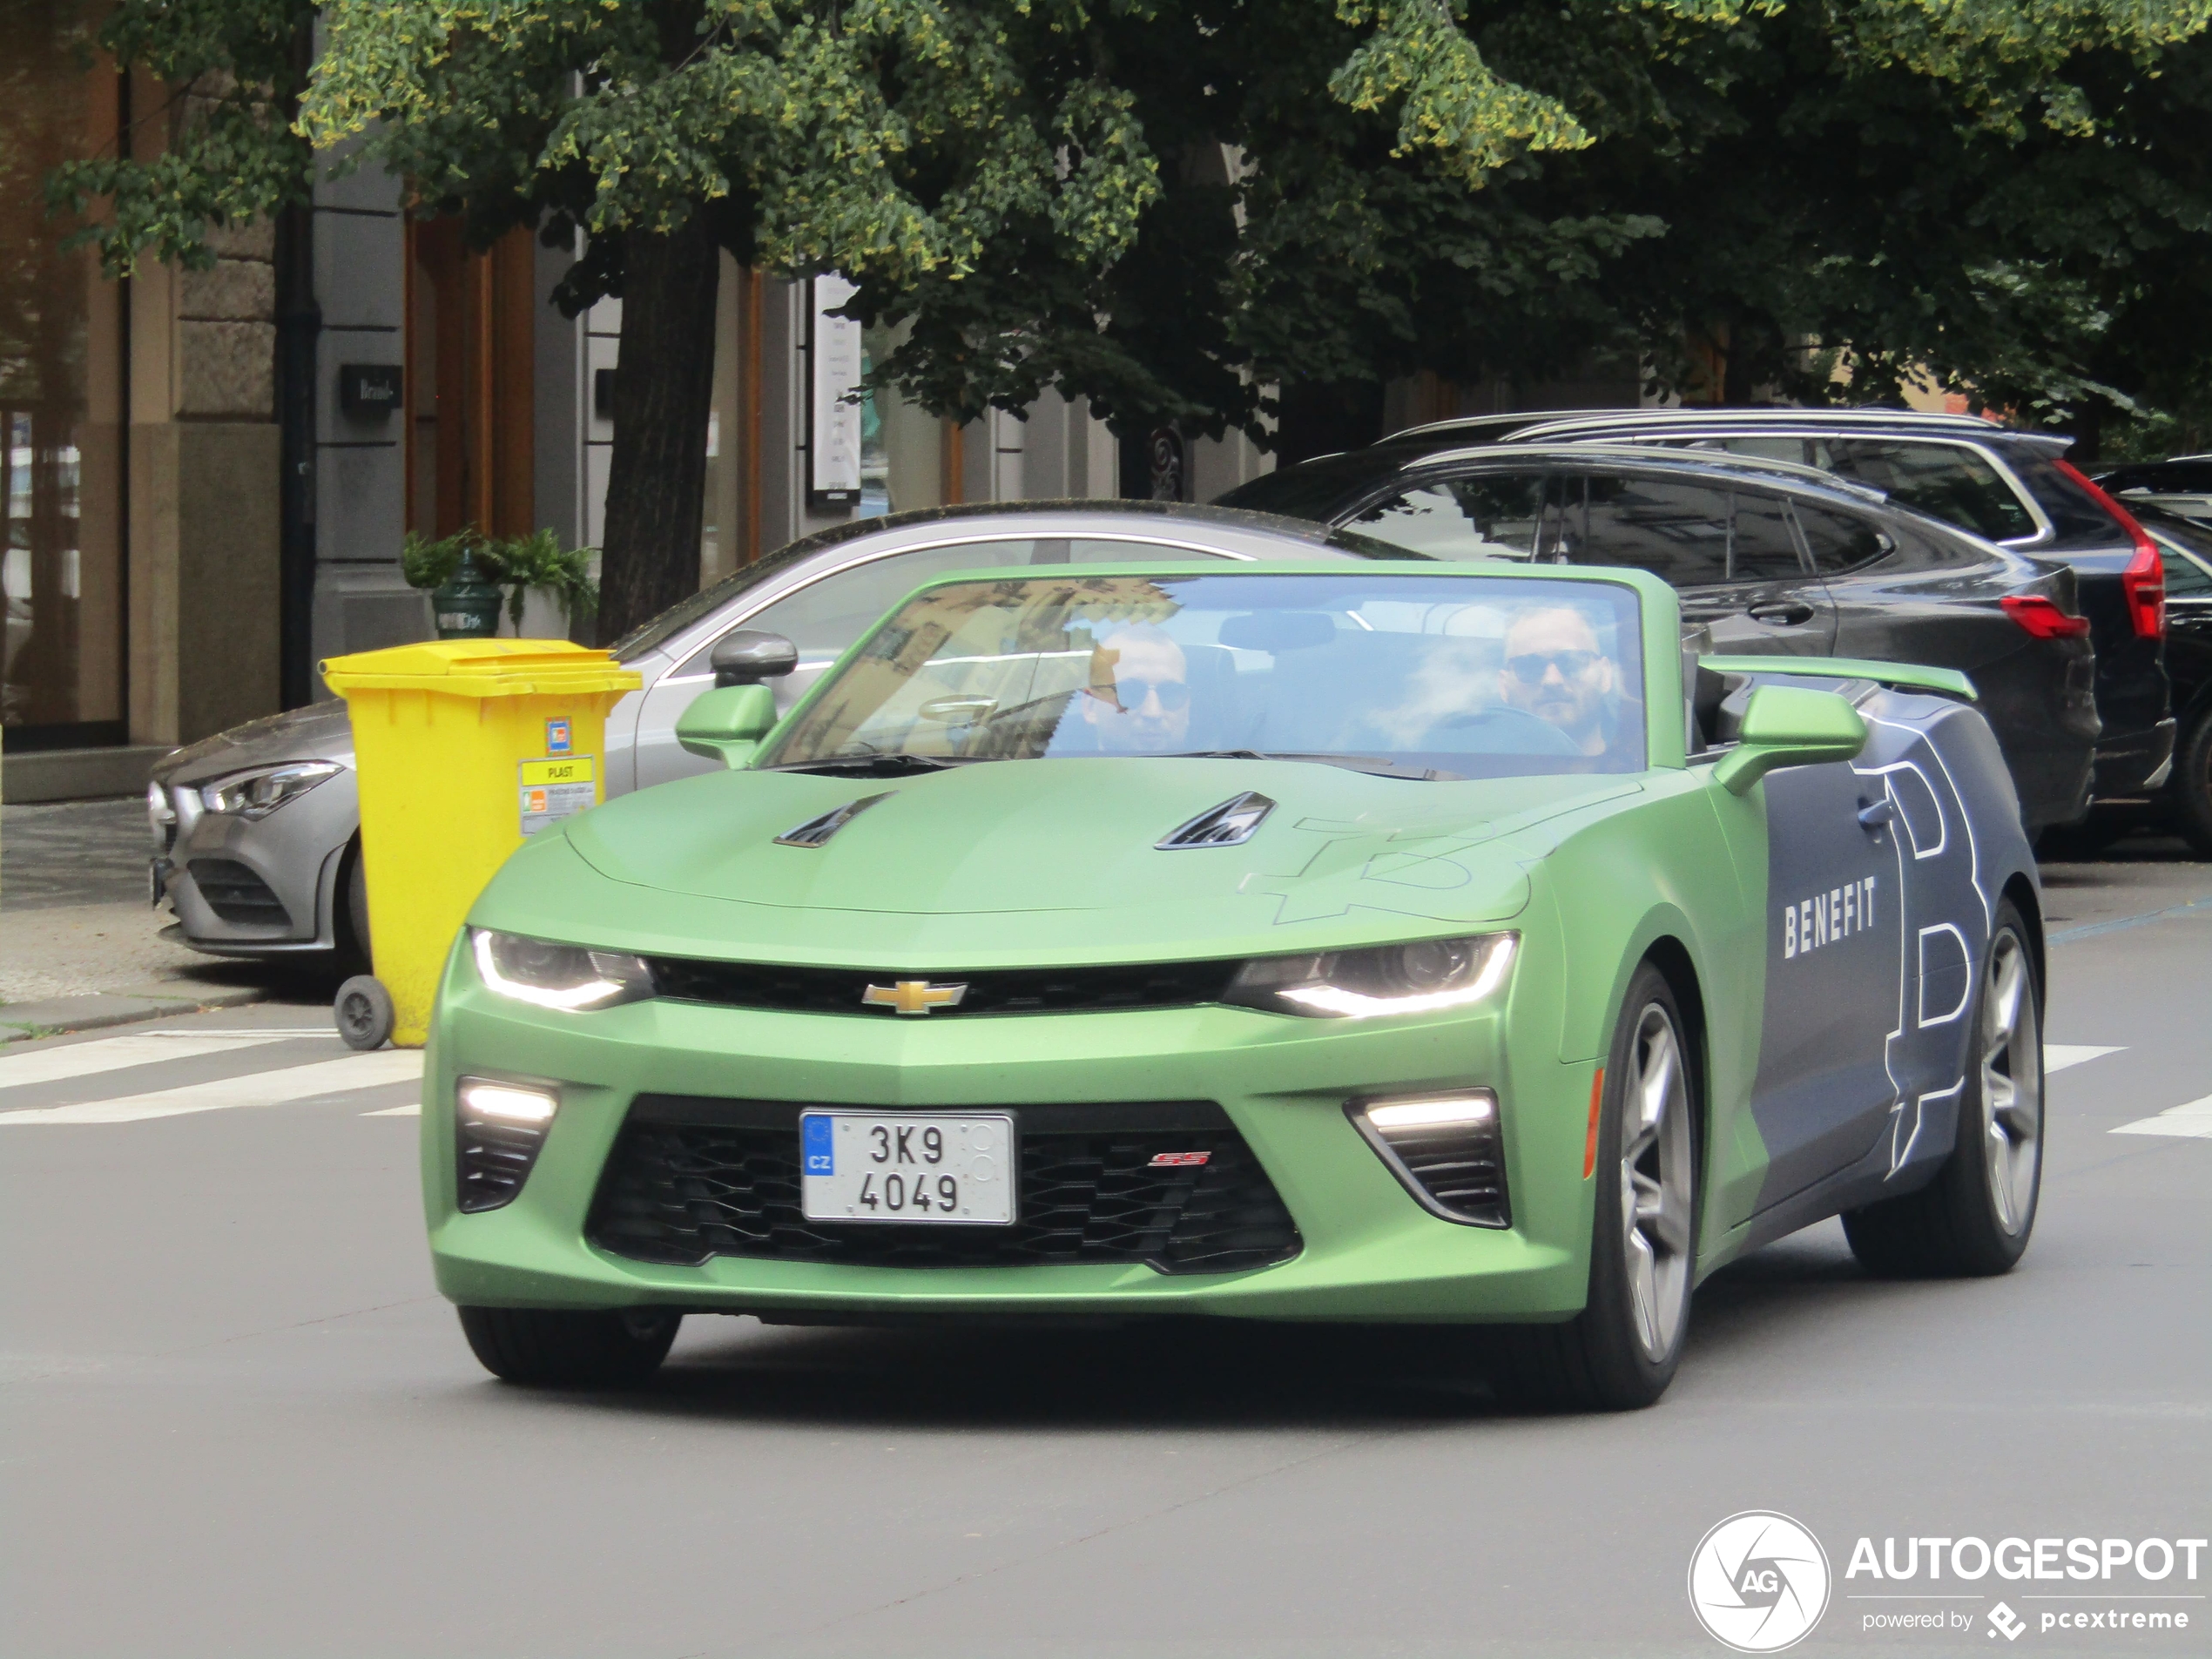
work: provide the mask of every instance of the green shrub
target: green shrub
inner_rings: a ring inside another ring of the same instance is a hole
[[[431,590],[451,582],[464,554],[472,554],[483,579],[508,590],[507,610],[511,622],[520,626],[525,591],[535,587],[554,593],[563,611],[572,620],[589,617],[597,610],[597,585],[589,574],[589,549],[563,549],[556,534],[549,527],[527,536],[507,538],[487,537],[469,527],[434,542],[410,531],[404,540],[401,556],[402,576],[410,586]]]

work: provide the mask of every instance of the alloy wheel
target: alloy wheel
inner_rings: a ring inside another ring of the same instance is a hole
[[[1692,1242],[1693,1147],[1688,1082],[1681,1039],[1669,1012],[1656,1002],[1646,1005],[1639,1018],[1622,1089],[1621,1203],[1625,1267],[1637,1339],[1647,1359],[1661,1362],[1671,1352],[1682,1331],[1689,1296]]]
[[[2017,934],[2007,930],[1998,934],[1992,949],[1981,1008],[1980,1053],[1983,1144],[1996,1221],[2007,1236],[2017,1236],[2029,1222],[2036,1190],[2041,1147],[2042,1102],[2041,1055],[2031,974],[2024,948]]]

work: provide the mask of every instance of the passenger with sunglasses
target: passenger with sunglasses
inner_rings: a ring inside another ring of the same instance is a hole
[[[1499,685],[1503,700],[1561,730],[1588,756],[1603,755],[1612,740],[1616,716],[1617,665],[1603,652],[1592,623],[1581,610],[1563,606],[1548,606],[1524,610],[1507,628]]]
[[[1108,634],[1093,650],[1089,681],[1079,705],[1102,752],[1125,754],[1171,754],[1187,748],[1190,716],[1190,692],[1187,659],[1182,648],[1162,631],[1147,624],[1133,624]]]

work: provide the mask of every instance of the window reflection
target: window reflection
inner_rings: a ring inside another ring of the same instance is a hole
[[[8,42],[10,97],[0,100],[0,502],[5,515],[0,556],[0,716],[16,748],[119,738],[122,711],[118,293],[101,279],[90,252],[62,248],[73,226],[48,218],[40,186],[45,172],[64,158],[96,149],[114,132],[116,80],[111,71],[84,71],[76,53],[91,24],[84,7],[61,0],[0,0],[0,39]]]

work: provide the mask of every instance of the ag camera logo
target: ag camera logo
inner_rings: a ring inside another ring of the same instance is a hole
[[[1728,1517],[1707,1532],[1694,1551],[1689,1574],[1689,1599],[1700,1623],[1716,1641],[1741,1653],[1776,1653],[1796,1644],[1815,1628],[1828,1605],[1832,1575],[1824,1549],[1811,1532],[1791,1518],[1773,1512],[1747,1511]]]

